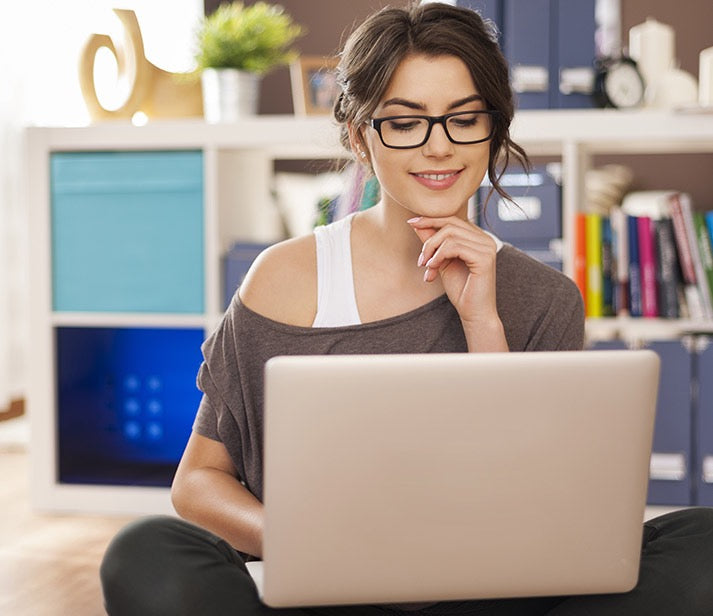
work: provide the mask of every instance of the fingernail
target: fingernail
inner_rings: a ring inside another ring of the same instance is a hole
[[[430,269],[426,267],[425,271],[424,276],[423,278],[424,282],[429,282]]]
[[[422,217],[414,217],[412,218],[407,220],[407,223],[411,224],[416,223],[420,221]]]
[[[420,268],[424,263],[425,258],[423,253],[420,253],[417,264]]]

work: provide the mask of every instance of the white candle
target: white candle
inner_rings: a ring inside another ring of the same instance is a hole
[[[699,58],[699,104],[704,107],[713,106],[713,46],[701,51]]]
[[[675,66],[675,33],[672,27],[661,23],[652,18],[648,18],[645,22],[631,28],[629,34],[629,49],[631,57],[636,61],[647,86],[652,84],[669,69]]]

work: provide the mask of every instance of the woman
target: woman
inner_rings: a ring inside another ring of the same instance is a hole
[[[487,174],[495,190],[504,195],[497,178],[511,155],[526,161],[525,153],[508,137],[513,108],[507,66],[486,23],[474,12],[436,3],[404,9],[386,9],[369,18],[348,40],[338,69],[342,92],[333,110],[345,145],[378,177],[382,196],[377,206],[268,249],[255,263],[218,329],[206,343],[198,383],[204,394],[192,434],[176,475],[172,495],[178,515],[194,524],[168,518],[150,518],[127,527],[111,544],[101,569],[108,614],[268,614],[274,611],[261,604],[242,559],[262,554],[262,368],[268,357],[285,354],[474,352],[581,349],[584,340],[582,299],[571,280],[502,243],[467,220],[467,203]],[[703,545],[713,549],[710,516],[699,511],[663,518],[646,529],[641,584],[630,594],[599,597],[521,599],[420,606],[423,613],[536,614],[704,614],[713,608],[710,582],[686,591],[682,578],[691,584],[712,570]],[[322,613],[381,613],[386,610],[413,610],[417,606],[363,606],[317,610]],[[699,557],[697,572],[686,561]],[[673,557],[660,556],[667,544]]]

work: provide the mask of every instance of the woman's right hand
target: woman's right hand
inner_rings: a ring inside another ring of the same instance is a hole
[[[425,268],[424,281],[428,283],[439,278],[449,299],[459,314],[470,351],[508,351],[508,346],[497,308],[496,295],[496,276],[497,246],[492,237],[474,224],[457,216],[438,218],[422,216],[407,221],[423,243],[418,265]]]

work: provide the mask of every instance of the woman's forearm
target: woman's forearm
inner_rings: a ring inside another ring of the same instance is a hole
[[[193,469],[177,474],[172,490],[172,501],[177,513],[182,517],[220,536],[237,550],[258,557],[262,557],[263,513],[263,505],[233,476],[219,469],[202,467]]]
[[[509,349],[502,323],[499,319],[492,319],[487,321],[471,323],[462,322],[468,348],[468,352],[508,352]]]

